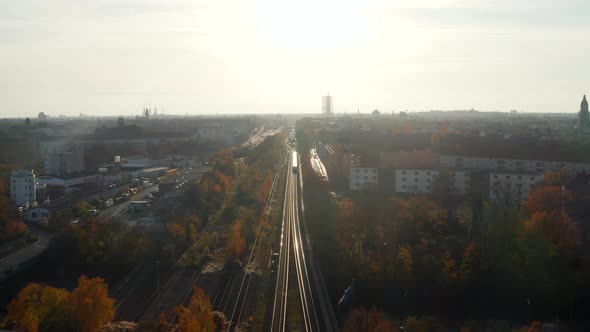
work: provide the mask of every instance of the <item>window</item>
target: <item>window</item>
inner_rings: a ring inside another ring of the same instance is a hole
[[[498,175],[494,174],[494,178],[497,179],[498,177]]]
[[[415,178],[414,181],[417,182],[418,182],[418,178]]]
[[[418,172],[416,171],[414,171],[414,175],[418,175]]]
[[[406,185],[402,185],[402,188],[406,188]]]
[[[406,171],[401,171],[401,174],[406,174]]]
[[[522,178],[522,176],[518,176],[518,179],[521,180]]]
[[[364,169],[364,172],[367,173],[368,173],[368,169]]]
[[[402,178],[402,182],[405,182],[406,180],[406,178]]]
[[[428,177],[427,182],[430,183],[431,181],[430,177],[429,179]]]
[[[530,181],[534,181],[534,177],[530,177]]]
[[[361,171],[359,169],[355,169],[355,172],[358,173]]]
[[[373,180],[376,180],[376,176],[373,176]]]
[[[510,179],[510,176],[508,175],[505,176],[506,179]]]
[[[36,212],[32,212],[31,216],[33,217],[31,218],[37,218],[37,213]]]
[[[367,180],[368,180],[368,176],[365,176],[364,179]]]
[[[429,171],[426,172],[427,175],[431,175],[431,172]]]
[[[373,169],[372,172],[375,173],[376,173],[376,169]]]
[[[356,178],[357,180],[360,179],[360,176],[357,175]]]

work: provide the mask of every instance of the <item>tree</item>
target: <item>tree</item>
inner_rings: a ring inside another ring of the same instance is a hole
[[[479,271],[480,261],[480,257],[479,252],[477,246],[473,241],[466,246],[464,252],[459,269],[460,277],[463,281],[468,281],[472,280],[474,276],[476,276]]]
[[[195,288],[191,301],[187,307],[179,306],[174,309],[178,315],[178,327],[180,332],[213,332],[215,329],[214,313],[213,315],[210,299],[203,289],[199,288]]]
[[[566,213],[555,211],[551,212],[535,212],[526,223],[527,230],[540,230],[555,244],[566,253],[574,253],[579,243],[579,233],[577,225],[572,221]]]
[[[228,253],[234,257],[238,258],[242,256],[246,248],[246,239],[244,238],[242,233],[243,221],[239,220],[232,225],[231,232],[231,236],[229,240],[228,247]]]
[[[427,318],[419,319],[416,317],[410,316],[412,317],[407,317],[404,321],[404,331],[411,332],[423,332],[435,330],[430,318]]]
[[[69,294],[66,290],[45,286],[35,283],[31,283],[21,290],[15,299],[12,300],[8,307],[8,311],[7,322],[16,322],[19,331],[32,331],[47,330],[62,331],[68,329],[62,324],[56,322],[67,322],[67,302]]]
[[[30,118],[27,117],[25,120],[25,124],[26,126],[30,126],[31,125],[31,121]]]
[[[543,329],[542,322],[538,321],[533,321],[527,331],[530,332],[539,332],[543,331]]]
[[[388,320],[384,317],[382,312],[379,311],[374,307],[369,310],[363,307],[359,307],[352,310],[342,329],[343,332],[393,332],[397,330],[392,321]]]
[[[101,326],[112,321],[115,313],[114,303],[114,299],[108,297],[108,286],[101,277],[89,278],[85,276],[81,276],[78,281],[78,287],[71,293],[69,306],[70,305],[72,324],[77,331],[89,332],[98,331]]]
[[[568,206],[572,199],[571,193],[567,190],[560,186],[550,185],[543,186],[540,186],[534,189],[529,195],[526,204],[527,209],[531,214],[538,211],[557,211],[562,210]]]

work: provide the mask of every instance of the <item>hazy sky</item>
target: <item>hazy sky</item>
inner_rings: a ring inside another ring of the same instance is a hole
[[[391,0],[387,1],[307,0],[288,1],[274,0],[215,0],[209,1],[161,0],[6,0],[0,3],[0,117],[34,115],[41,111],[51,114],[138,114],[144,106],[153,105],[175,114],[321,112],[321,95],[333,94],[336,112],[368,112],[376,108],[385,111],[476,108],[480,110],[507,111],[511,109],[544,112],[575,112],[584,93],[590,94],[590,0]]]

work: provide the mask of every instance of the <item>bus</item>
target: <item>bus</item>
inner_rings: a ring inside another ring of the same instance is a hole
[[[297,153],[298,152],[294,151],[292,153],[292,165],[293,173],[297,174],[298,172],[298,164]]]

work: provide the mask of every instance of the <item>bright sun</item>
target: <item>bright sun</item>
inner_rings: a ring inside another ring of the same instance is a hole
[[[256,17],[263,34],[273,46],[300,49],[309,49],[343,47],[355,45],[363,34],[363,6],[364,1],[334,0],[303,0],[293,1],[259,0],[255,2]]]

